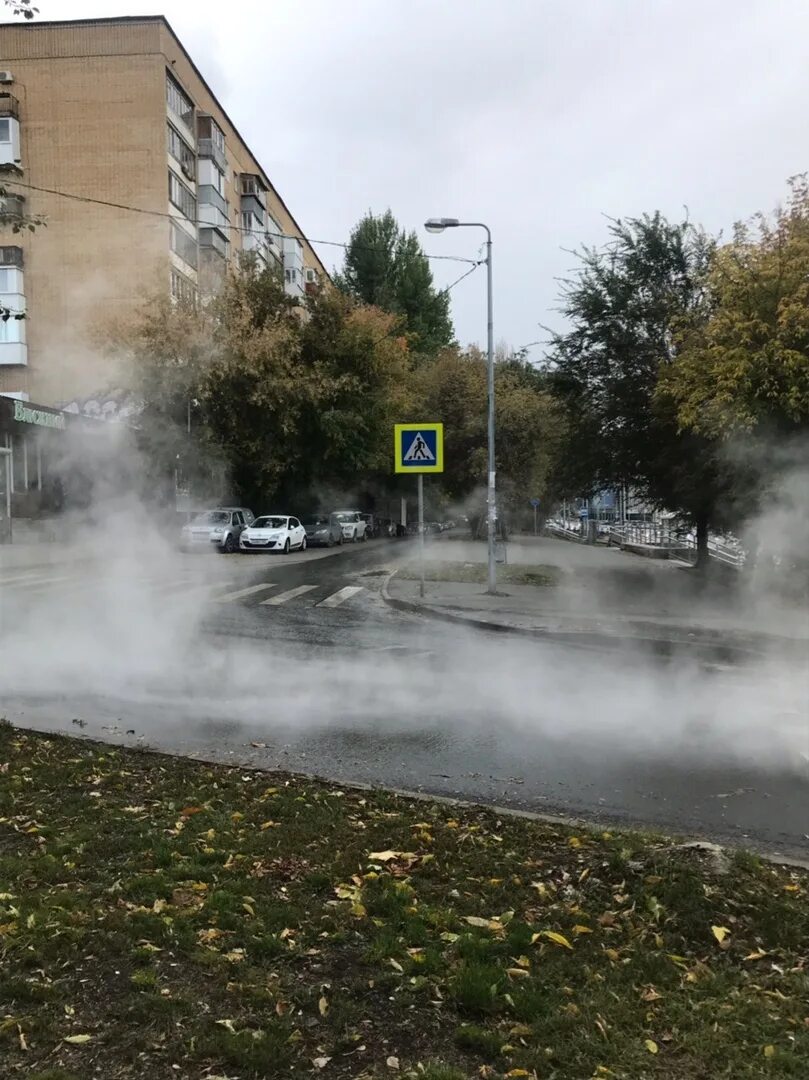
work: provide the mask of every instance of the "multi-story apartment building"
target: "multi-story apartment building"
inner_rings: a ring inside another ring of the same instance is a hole
[[[20,23],[0,25],[0,186],[7,192],[4,213],[39,217],[47,223],[33,232],[0,231],[0,307],[26,312],[25,320],[0,321],[0,393],[59,407],[101,396],[119,382],[119,373],[94,341],[100,322],[132,311],[134,305],[163,285],[176,298],[213,292],[238,254],[248,251],[283,275],[287,292],[300,297],[327,273],[275,188],[166,20],[160,16],[73,21]]]

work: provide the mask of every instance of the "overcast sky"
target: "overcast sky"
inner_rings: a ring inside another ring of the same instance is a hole
[[[538,324],[556,324],[557,281],[574,263],[565,249],[604,241],[607,216],[633,215],[658,209],[676,218],[687,205],[690,217],[715,232],[783,198],[786,177],[806,169],[809,158],[809,4],[800,0],[346,0],[118,0],[37,0],[41,19],[163,13],[173,27],[309,236],[342,241],[364,211],[391,208],[402,225],[417,229],[427,252],[477,257],[482,233],[467,229],[428,237],[421,225],[431,215],[486,221],[494,232],[495,336],[517,347],[543,336]],[[454,320],[460,341],[485,341],[485,275],[483,267],[452,291]],[[448,285],[465,267],[435,261],[436,283]],[[318,249],[329,269],[340,259],[336,248]]]

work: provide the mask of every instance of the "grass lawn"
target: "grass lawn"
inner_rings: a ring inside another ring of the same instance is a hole
[[[426,559],[425,564],[425,580],[485,584],[487,580],[487,567],[486,563],[432,560]],[[497,565],[497,579],[499,584],[546,586],[556,585],[558,578],[558,571],[555,567],[542,565]],[[399,577],[410,580],[420,580],[420,571],[418,561],[414,560],[409,562],[399,570]]]
[[[436,1080],[507,1077],[578,1080],[665,1080],[809,1076],[809,908],[805,874],[764,865],[748,854],[733,855],[724,874],[704,854],[674,849],[661,839],[615,833],[588,833],[378,793],[364,794],[290,776],[208,765],[65,738],[23,733],[3,724],[0,728],[0,1061],[3,1080],[115,1080],[408,1077]]]

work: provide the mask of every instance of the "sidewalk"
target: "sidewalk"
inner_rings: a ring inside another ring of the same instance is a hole
[[[481,584],[447,580],[427,582],[424,600],[419,597],[419,582],[394,574],[388,585],[386,598],[394,605],[445,619],[541,637],[578,635],[582,639],[605,639],[697,645],[760,653],[781,647],[809,649],[809,614],[803,606],[777,603],[767,596],[755,596],[742,578],[706,582],[690,568],[670,561],[645,560],[617,549],[585,546],[543,537],[522,538],[508,545],[509,567],[543,567],[551,573],[556,583],[549,586],[509,584],[499,587],[497,596],[489,596]],[[439,540],[428,545],[426,557],[435,574],[443,563],[485,563],[486,547],[481,543]],[[404,563],[412,573],[416,553]]]

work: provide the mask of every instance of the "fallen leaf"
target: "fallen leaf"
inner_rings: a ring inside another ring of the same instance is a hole
[[[484,929],[490,929],[491,927],[492,920],[475,916],[466,916],[465,921],[471,926]]]
[[[233,1035],[237,1035],[237,1032],[231,1019],[223,1019],[215,1021],[216,1024],[224,1027],[229,1033]]]
[[[393,1056],[389,1056],[386,1060],[387,1067],[393,1070],[399,1070],[400,1066],[398,1057]]]
[[[745,961],[751,961],[760,959],[766,956],[767,952],[763,950],[759,950],[749,954],[742,959]]]
[[[402,973],[404,969],[400,963],[391,957],[388,962],[392,968],[398,972]]]
[[[82,1045],[91,1042],[92,1036],[88,1034],[79,1034],[71,1036],[65,1037],[64,1042],[74,1045]]]
[[[543,938],[549,940],[558,945],[566,948],[572,950],[573,947],[565,936],[557,932],[549,930],[544,930],[532,936],[532,944],[538,939]]]
[[[319,1011],[321,1016],[324,1017],[326,1016],[329,1010],[329,1003],[326,997],[322,996],[319,1000],[318,1005]]]
[[[507,975],[513,978],[526,978],[530,977],[530,973],[523,968],[516,967],[506,969]]]
[[[316,1057],[318,1058],[312,1059],[312,1063],[317,1069],[321,1069],[325,1068],[327,1064],[331,1061],[331,1057]]]
[[[653,1002],[662,999],[662,995],[658,993],[654,986],[646,987],[641,994],[642,1001]]]
[[[569,846],[573,848],[579,848],[582,846],[582,842],[580,838],[576,836],[571,836],[568,841]]]
[[[580,924],[578,924],[573,926],[573,932],[578,935],[589,934],[593,932],[591,928]]]
[[[766,1058],[772,1058],[775,1054],[775,1048],[773,1044],[768,1044],[763,1048],[763,1053]]]
[[[26,1052],[30,1049],[29,1048],[23,1030],[19,1024],[17,1026],[18,1038],[19,1046],[21,1051]]]
[[[387,850],[379,852],[372,852],[368,854],[368,859],[373,862],[378,862],[385,863],[400,858],[407,853],[391,850]]]
[[[726,937],[730,937],[730,932],[727,927],[711,927],[711,932],[719,944],[720,945],[724,945]]]
[[[644,1041],[645,1048],[652,1054],[657,1054],[659,1049],[657,1044],[654,1040],[648,1039]]]
[[[504,1074],[508,1077],[529,1077],[530,1073],[526,1070],[521,1068],[515,1068]]]

